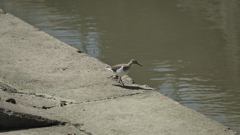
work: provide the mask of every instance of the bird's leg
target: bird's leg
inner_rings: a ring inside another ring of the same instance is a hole
[[[111,76],[107,77],[109,78],[115,76],[113,75]]]
[[[108,78],[114,77],[112,79],[117,79],[118,77],[117,75],[113,75],[108,77]],[[115,76],[115,77],[114,76]]]
[[[123,84],[120,76],[119,75],[118,80],[117,82],[124,86],[124,84]]]
[[[118,81],[117,82],[121,84],[120,82],[120,78],[122,77],[118,77]]]
[[[121,78],[120,76],[120,80],[123,86],[125,86]]]

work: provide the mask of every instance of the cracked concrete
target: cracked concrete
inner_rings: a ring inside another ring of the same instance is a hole
[[[0,90],[1,100],[2,101],[6,101],[6,100],[11,98],[15,99],[17,104],[19,104],[30,107],[38,108],[42,108],[44,106],[49,107],[60,106],[60,103],[54,100],[47,99],[39,97],[37,97],[34,95],[19,94],[15,93],[8,93]]]
[[[170,134],[189,135],[196,134],[209,135],[213,134],[224,135],[231,135],[237,134],[219,123],[208,118],[203,115],[180,104],[164,96],[145,85],[141,85],[133,84],[133,80],[126,75],[122,78],[126,87],[123,87],[116,83],[116,80],[108,79],[113,74],[105,69],[106,64],[82,52],[54,38],[34,27],[26,23],[10,14],[5,14],[0,14],[0,87],[0,114],[1,118],[0,125],[1,128],[12,128],[11,131],[6,129],[0,131],[4,134],[65,134],[78,134],[82,135],[103,134],[109,134],[113,135],[122,134]],[[12,97],[16,102],[16,104],[7,103],[6,100]]]

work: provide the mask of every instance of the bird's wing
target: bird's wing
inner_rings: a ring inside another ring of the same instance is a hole
[[[120,64],[118,65],[112,66],[111,69],[115,72],[120,68],[122,67],[122,64]]]

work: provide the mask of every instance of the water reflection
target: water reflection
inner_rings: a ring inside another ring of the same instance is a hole
[[[219,31],[222,33],[221,35],[225,42],[224,46],[215,45],[210,49],[217,50],[222,49],[221,54],[217,56],[219,60],[218,65],[219,67],[214,66],[215,71],[211,72],[216,74],[213,75],[215,76],[211,76],[212,80],[211,82],[216,84],[217,91],[213,89],[213,91],[218,97],[210,99],[213,100],[210,105],[216,105],[210,108],[216,108],[218,110],[208,109],[215,113],[210,114],[206,111],[204,113],[210,116],[214,119],[222,121],[225,124],[229,126],[238,125],[234,120],[240,121],[239,116],[239,103],[236,104],[236,102],[240,102],[238,97],[240,96],[239,88],[240,88],[239,81],[240,83],[240,69],[239,71],[240,63],[240,45],[240,30],[239,32],[240,24],[240,14],[239,16],[240,8],[240,3],[238,0],[220,1],[221,0],[210,1],[206,0],[194,2],[190,0],[179,0],[180,7],[186,11],[190,11],[193,16],[202,16],[198,18],[194,17],[196,20],[194,21],[202,21],[199,19],[203,19],[207,20],[210,25],[204,26],[210,30]],[[240,126],[234,126],[234,130],[240,131]],[[229,123],[224,119],[228,118],[231,122]]]
[[[102,33],[97,28],[98,24],[94,17],[84,12],[83,11],[80,15],[78,14],[79,10],[75,5],[68,1],[59,0],[58,2],[53,2],[37,1],[39,2],[33,1],[30,2],[25,0],[18,1],[2,1],[0,4],[1,8],[4,8],[4,10],[9,11],[13,14],[20,18],[37,27],[43,31],[72,46],[77,48],[83,52],[85,52],[96,58],[100,58],[102,54],[100,49],[101,43],[101,39]],[[82,10],[85,10],[86,7],[83,7]]]
[[[232,90],[227,90],[225,85],[214,85],[215,81],[214,79],[214,75],[207,76],[201,73],[193,72],[184,69],[189,66],[191,67],[192,62],[185,62],[182,60],[175,61],[165,60],[163,62],[153,63],[152,69],[148,69],[153,71],[158,75],[150,80],[155,81],[160,85],[156,88],[159,92],[163,93],[167,96],[170,97],[191,108],[199,111],[211,118],[221,122],[228,126],[233,127],[233,129],[238,130],[238,121],[240,121],[239,113],[240,105],[236,104],[239,100],[233,95]],[[236,91],[235,94],[239,95],[239,91]],[[227,83],[227,80],[224,80],[223,83]],[[232,106],[234,104],[237,106]],[[178,71],[181,70],[181,72]],[[231,123],[228,122],[231,121]]]

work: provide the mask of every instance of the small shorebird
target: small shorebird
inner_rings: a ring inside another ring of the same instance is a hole
[[[138,64],[136,65],[143,66],[141,65],[136,61],[138,60],[133,59],[127,64],[120,64],[113,66],[109,66],[105,68],[113,72],[117,75],[119,76],[118,79],[118,83],[123,84],[121,85],[125,86],[122,81],[121,77],[125,75],[129,72],[130,68],[133,64]]]

